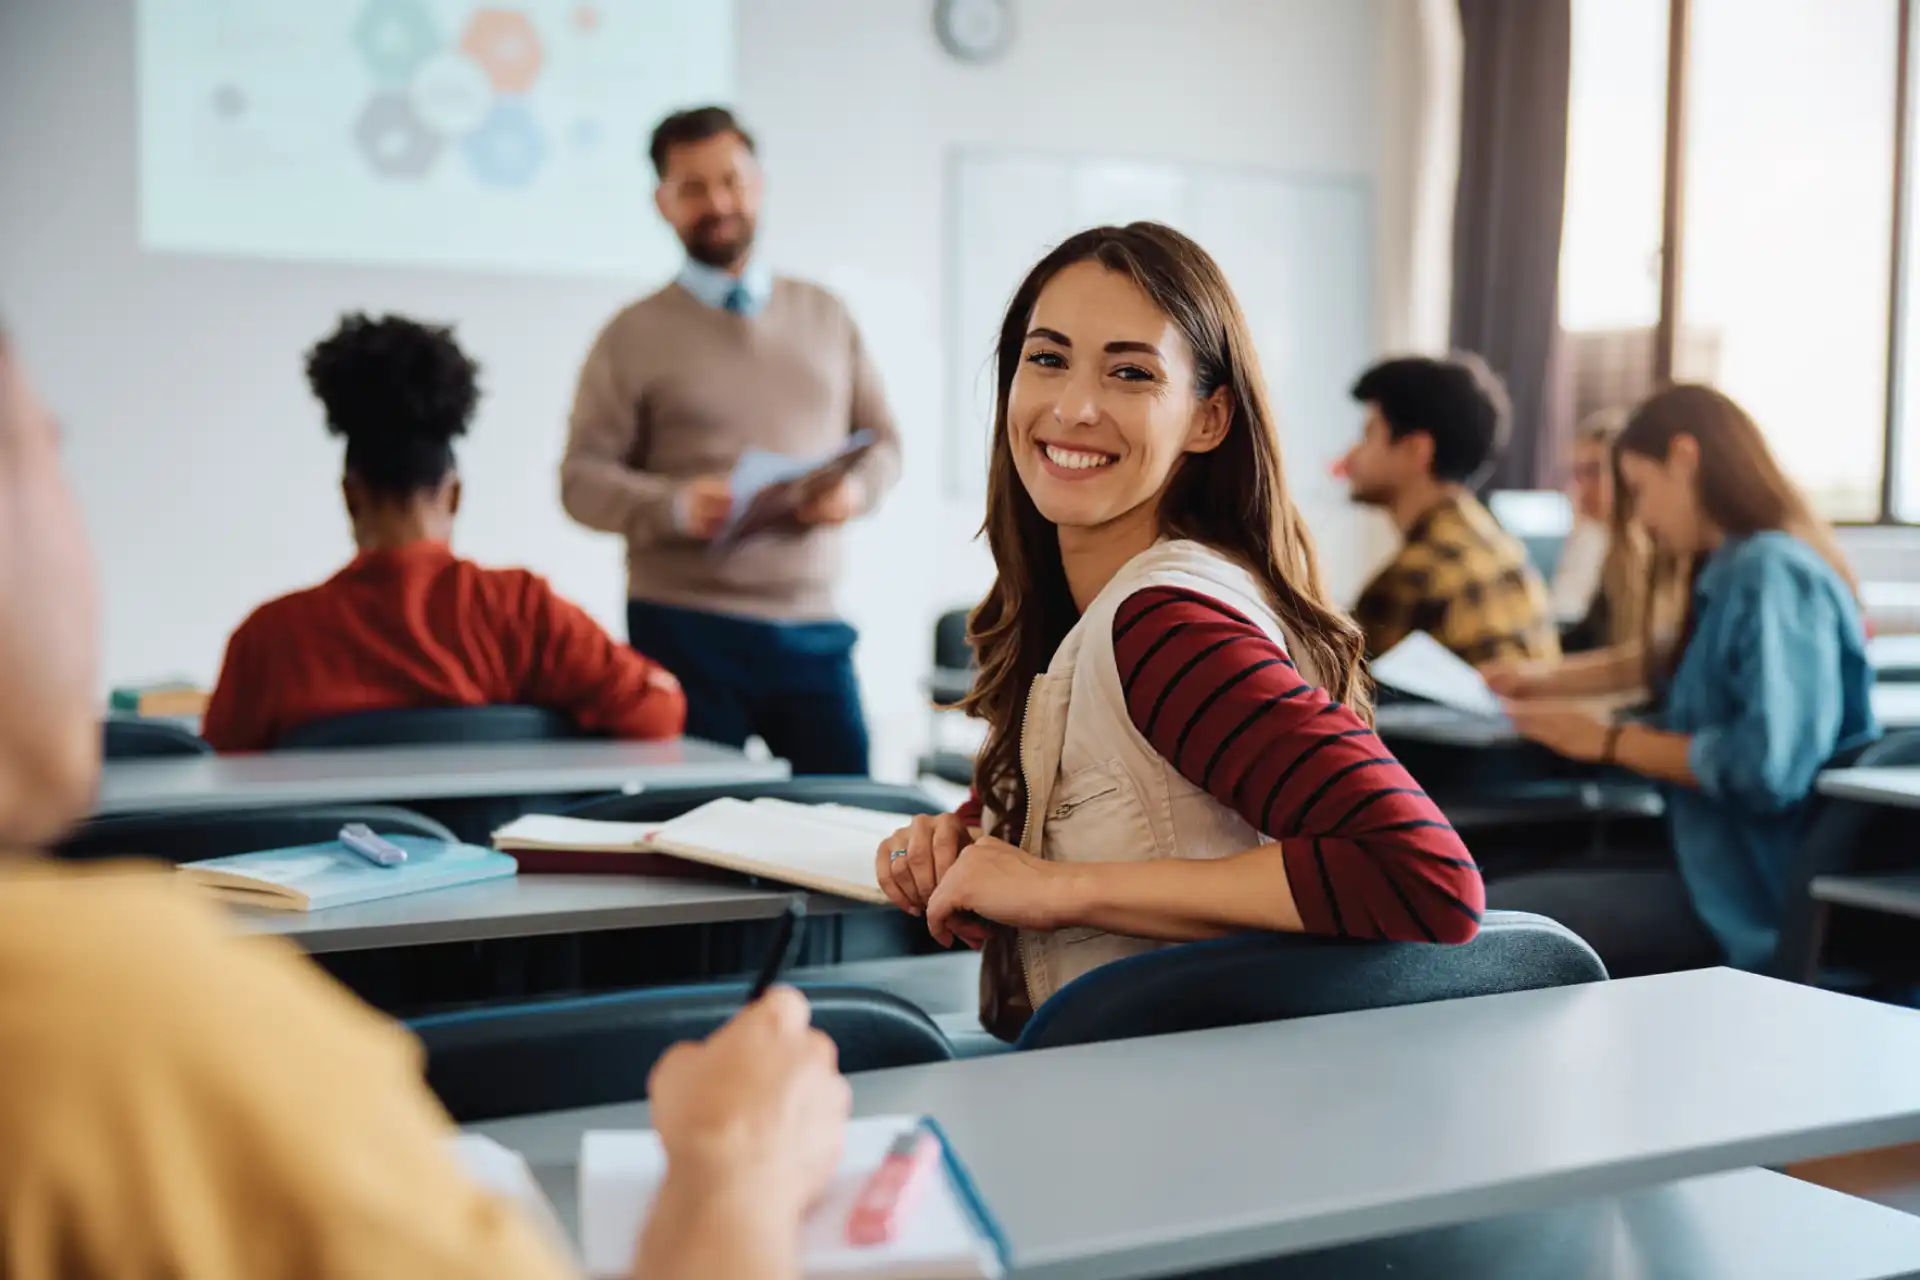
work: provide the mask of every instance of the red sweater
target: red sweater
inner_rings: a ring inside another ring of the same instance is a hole
[[[1485,892],[1471,855],[1444,816],[1358,715],[1303,679],[1283,650],[1249,619],[1206,595],[1173,587],[1140,589],[1121,604],[1114,619],[1115,654],[1133,725],[1181,775],[1281,844],[1291,891],[1308,933],[1407,941],[1462,942],[1476,934]],[[979,821],[976,798],[960,811],[971,824]]]
[[[520,569],[487,569],[456,557],[445,544],[423,540],[398,549],[361,554],[327,583],[264,604],[233,634],[203,725],[203,735],[219,752],[269,749],[291,729],[312,721],[371,710],[511,704],[539,706],[567,713],[587,732],[651,740],[676,736],[684,728],[685,700],[676,680],[660,666],[616,641],[581,609],[556,595],[544,578]]]

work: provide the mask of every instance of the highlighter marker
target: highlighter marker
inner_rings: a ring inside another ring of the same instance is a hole
[[[911,1207],[930,1170],[937,1164],[940,1148],[939,1138],[920,1125],[901,1134],[893,1143],[881,1164],[862,1188],[847,1222],[847,1243],[859,1247],[877,1246],[894,1240],[900,1221]]]

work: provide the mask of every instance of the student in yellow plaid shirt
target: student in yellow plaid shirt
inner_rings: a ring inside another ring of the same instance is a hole
[[[1504,659],[1551,659],[1559,656],[1558,636],[1544,582],[1517,539],[1500,527],[1469,487],[1497,457],[1505,441],[1509,412],[1504,386],[1477,356],[1461,355],[1447,359],[1403,358],[1380,362],[1361,375],[1351,393],[1367,410],[1362,438],[1342,460],[1354,502],[1383,508],[1402,533],[1402,547],[1364,590],[1353,612],[1365,634],[1369,658],[1380,655],[1413,631],[1425,631],[1469,663],[1480,665]]]

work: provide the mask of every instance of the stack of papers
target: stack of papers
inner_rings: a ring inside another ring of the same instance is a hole
[[[1464,712],[1506,721],[1501,701],[1477,670],[1426,633],[1415,631],[1371,663],[1372,678],[1381,685]]]

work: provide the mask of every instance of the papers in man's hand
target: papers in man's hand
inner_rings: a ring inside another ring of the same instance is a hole
[[[850,1122],[840,1167],[825,1196],[807,1217],[802,1240],[802,1271],[809,1280],[897,1277],[914,1280],[992,1278],[1003,1272],[989,1210],[951,1172],[914,1198],[894,1239],[879,1246],[856,1247],[846,1243],[846,1224],[862,1185],[880,1165],[896,1136],[921,1122],[911,1116],[879,1116]],[[666,1155],[656,1134],[649,1131],[588,1131],[583,1137],[579,1167],[579,1209],[583,1260],[587,1274],[596,1279],[627,1275],[641,1230],[666,1171]]]
[[[841,448],[826,457],[798,458],[763,450],[748,450],[740,457],[729,479],[733,505],[727,521],[711,542],[715,551],[724,551],[744,539],[770,529],[793,516],[806,503],[846,476],[877,442],[872,432],[864,431],[851,434]]]
[[[1500,699],[1476,670],[1425,632],[1414,632],[1371,663],[1371,674],[1377,683],[1463,712],[1505,719]]]

